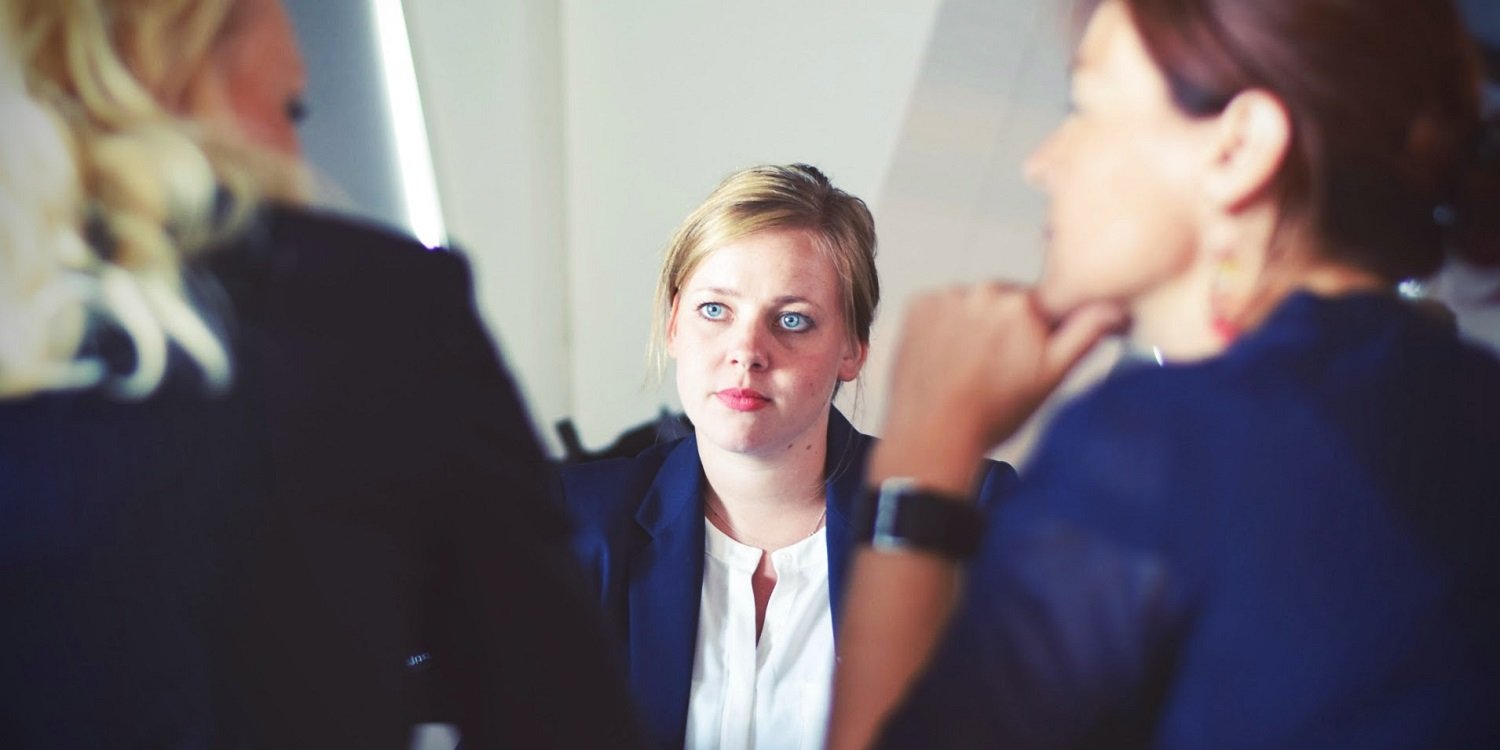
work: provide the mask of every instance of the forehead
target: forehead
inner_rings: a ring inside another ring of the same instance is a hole
[[[1099,4],[1089,19],[1075,53],[1071,71],[1076,79],[1107,78],[1144,71],[1155,72],[1153,66],[1126,6],[1118,0],[1106,0]]]
[[[691,293],[711,289],[732,292],[740,296],[772,298],[786,296],[802,297],[819,304],[828,304],[838,295],[838,276],[835,267],[812,233],[805,230],[795,229],[759,232],[734,240],[708,252],[682,285],[683,292]]]
[[[1132,111],[1157,115],[1166,112],[1176,112],[1166,78],[1150,56],[1126,6],[1118,0],[1105,0],[1090,19],[1074,60],[1072,81],[1075,92],[1094,105],[1105,104],[1108,111]]]

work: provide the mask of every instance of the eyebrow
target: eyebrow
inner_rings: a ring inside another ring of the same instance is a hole
[[[688,291],[693,293],[739,299],[741,296],[736,290],[720,287],[708,287]],[[795,303],[802,303],[821,310],[821,306],[809,299],[798,295],[784,295],[774,298],[773,303],[778,306]]]

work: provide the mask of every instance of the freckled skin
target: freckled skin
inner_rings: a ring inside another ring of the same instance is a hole
[[[836,383],[856,378],[864,357],[864,347],[846,339],[837,272],[806,231],[764,231],[712,251],[681,287],[668,330],[668,353],[676,362],[678,394],[701,439],[733,452],[767,455],[780,451],[809,450],[825,438],[828,408]],[[768,407],[741,413],[727,408],[714,394],[726,388],[751,388],[769,398]],[[782,322],[787,313],[807,322],[804,330],[789,330]]]

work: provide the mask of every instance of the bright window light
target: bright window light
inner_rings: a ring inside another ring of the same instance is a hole
[[[403,197],[410,229],[420,242],[430,248],[444,244],[447,238],[439,201],[432,159],[404,15],[402,0],[372,0],[377,34],[381,51],[382,71],[387,104],[394,131]]]

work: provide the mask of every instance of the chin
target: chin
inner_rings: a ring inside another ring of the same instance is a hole
[[[1075,292],[1069,290],[1063,285],[1056,282],[1053,278],[1044,276],[1034,288],[1033,293],[1037,304],[1050,321],[1056,322],[1088,302]]]
[[[1133,313],[1135,309],[1134,298],[1122,288],[1083,288],[1065,283],[1058,283],[1055,279],[1045,276],[1033,287],[1033,294],[1038,306],[1050,322],[1055,325],[1084,306],[1095,303],[1113,303]]]
[[[706,423],[694,423],[700,440],[705,440],[725,451],[744,454],[754,453],[763,448],[767,440],[763,430],[754,424],[736,424],[721,418],[706,418]]]

